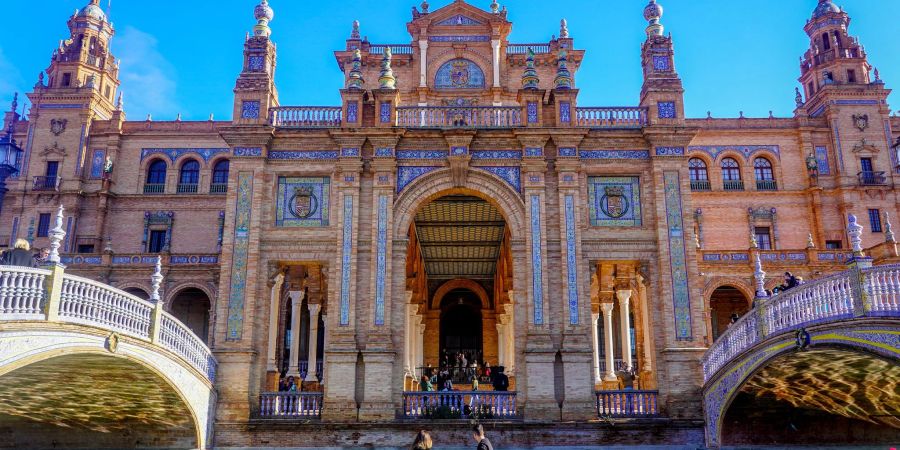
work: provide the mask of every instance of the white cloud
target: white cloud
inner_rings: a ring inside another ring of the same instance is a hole
[[[125,110],[132,120],[139,120],[149,113],[160,119],[171,119],[180,111],[176,95],[176,82],[177,76],[174,67],[157,48],[158,41],[155,37],[131,26],[126,26],[122,32],[118,34],[113,43],[114,54],[121,59],[120,78],[125,98]]]

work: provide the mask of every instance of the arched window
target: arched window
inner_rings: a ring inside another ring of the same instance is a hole
[[[198,190],[200,164],[195,160],[189,160],[182,165],[180,171],[178,188],[177,189],[178,193],[196,193]]]
[[[689,165],[690,181],[708,181],[708,172],[706,163],[702,159],[698,158],[691,158],[689,161]]]
[[[230,161],[226,159],[220,161],[215,164],[213,171],[213,175],[212,184],[228,184]]]
[[[732,158],[724,158],[721,163],[723,186],[724,190],[729,191],[737,191],[745,189],[741,178],[739,162]]]
[[[765,158],[759,157],[754,160],[755,177],[757,181],[770,181],[774,180],[772,165],[770,161]]]
[[[164,184],[166,177],[167,166],[165,162],[161,160],[152,162],[148,169],[147,184]]]

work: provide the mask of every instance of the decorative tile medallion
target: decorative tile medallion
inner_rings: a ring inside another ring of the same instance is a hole
[[[655,55],[652,57],[653,61],[653,66],[656,71],[670,71],[669,56],[663,56]]]
[[[563,147],[558,149],[558,156],[561,157],[577,157],[578,155],[577,149],[573,147]]]
[[[344,195],[343,200],[343,224],[342,247],[341,280],[340,307],[340,317],[339,324],[342,326],[349,326],[350,322],[350,299],[352,260],[353,222],[353,204],[354,200],[351,195]]]
[[[404,166],[398,167],[397,178],[397,192],[400,192],[409,184],[416,179],[430,172],[440,169],[440,167],[426,167]]]
[[[244,316],[244,303],[247,279],[250,237],[250,226],[252,210],[252,202],[253,180],[252,172],[239,172],[237,181],[233,258],[227,319],[227,330],[226,341],[238,341],[242,339]]]
[[[262,55],[250,55],[248,58],[248,70],[251,72],[263,72],[265,69],[265,57]]]
[[[539,123],[538,116],[538,106],[537,102],[533,102],[529,101],[531,102],[527,102],[527,122],[530,124]]]
[[[273,160],[328,160],[337,159],[339,155],[339,151],[296,151],[274,150],[269,152],[268,159]]]
[[[588,178],[588,193],[591,226],[624,227],[640,227],[642,223],[640,177],[627,177],[597,176]]]
[[[676,340],[692,340],[690,295],[687,272],[686,246],[685,242],[680,180],[679,173],[675,171],[665,171],[664,176],[664,188],[671,271]]]
[[[259,119],[260,115],[260,101],[242,101],[241,118],[243,119]]]
[[[537,147],[530,147],[525,149],[525,157],[543,157],[543,148]]]
[[[441,65],[437,71],[435,77],[434,86],[438,89],[480,89],[485,87],[485,76],[483,70],[475,63],[467,59],[459,58],[447,62]]]
[[[566,241],[567,279],[567,290],[569,314],[569,321],[571,325],[578,325],[579,319],[577,262],[576,251],[576,228],[574,206],[574,197],[571,195],[565,195],[565,219]]]
[[[654,150],[656,151],[656,156],[685,156],[685,147],[658,147]]]
[[[256,147],[235,147],[233,151],[233,156],[238,157],[258,157],[262,156],[262,148]]]
[[[563,123],[571,123],[571,106],[570,102],[565,102],[560,102],[559,109],[560,107],[560,121]]]
[[[658,117],[662,119],[672,119],[676,118],[676,111],[674,102],[658,102]]]
[[[356,123],[358,120],[358,102],[353,101],[347,103],[347,121],[350,123]]]
[[[391,102],[381,102],[379,106],[379,115],[381,123],[391,123]]]
[[[464,156],[468,154],[468,148],[463,146],[454,146],[456,147],[451,147],[450,154],[450,155],[455,156]]]
[[[637,159],[642,160],[651,158],[649,150],[581,150],[580,155],[581,159]]]
[[[488,166],[486,167],[476,167],[479,169],[493,174],[501,178],[514,188],[517,192],[521,192],[521,173],[519,167],[496,167]]]
[[[186,155],[196,155],[203,159],[204,162],[209,162],[210,159],[217,155],[230,152],[231,150],[227,148],[143,148],[141,152],[141,162],[150,156],[157,155],[165,155],[170,161],[175,162]],[[235,148],[235,156],[241,156],[236,153],[239,148]],[[99,150],[95,150],[94,154],[95,156]],[[101,162],[101,173],[103,164]]]
[[[532,283],[532,290],[534,315],[533,319],[535,325],[543,325],[544,322],[543,313],[542,246],[541,212],[540,195],[532,195],[530,200],[531,212],[531,223],[530,225],[531,231]]]
[[[329,225],[330,178],[326,177],[279,177],[276,198],[276,227],[325,227]]]
[[[386,264],[388,205],[389,197],[385,195],[380,195],[378,201],[377,232],[376,276],[375,303],[375,325],[379,326],[384,325],[385,307],[385,292]]]
[[[815,156],[818,168],[818,173],[821,175],[830,175],[831,173],[827,147],[823,146],[815,146]]]
[[[93,179],[98,179],[102,178],[105,165],[105,150],[94,149],[91,160],[91,164],[90,177]]]

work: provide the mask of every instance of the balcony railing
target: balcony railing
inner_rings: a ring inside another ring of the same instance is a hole
[[[292,418],[320,418],[323,400],[323,394],[316,392],[267,392],[260,394],[260,406],[259,413],[260,417],[265,418],[291,419]]]
[[[340,127],[342,122],[342,107],[327,107],[301,106],[299,107],[284,107],[272,108],[270,111],[270,124],[276,127],[289,128],[325,128]]]
[[[744,191],[744,184],[742,180],[724,180],[723,183],[723,189],[726,191]]]
[[[522,126],[522,109],[518,107],[445,107],[431,106],[427,107],[413,106],[413,107],[397,107],[397,126],[408,128],[510,128]]]
[[[143,190],[144,194],[161,194],[165,192],[165,183],[146,183]]]
[[[210,187],[210,194],[223,194],[227,193],[228,184],[226,183],[212,183]]]
[[[690,183],[691,191],[711,191],[711,184],[709,180],[692,180]]]
[[[639,128],[648,125],[648,109],[643,107],[576,107],[576,122],[577,126],[597,129],[602,128]]]
[[[182,184],[178,184],[176,192],[180,194],[193,194],[197,193],[199,189],[199,185],[195,183],[184,183]]]
[[[516,392],[478,391],[446,391],[442,392],[403,392],[402,396],[403,404],[403,417],[407,419],[427,419],[431,420],[472,418],[481,420],[500,419],[514,419],[520,417],[517,409]]]
[[[759,191],[777,191],[777,182],[774,180],[756,180],[756,189]]]
[[[413,49],[412,45],[408,44],[377,44],[375,45],[371,45],[369,52],[371,54],[375,54],[380,55],[384,53],[385,48],[390,48],[392,55],[409,55],[413,54]]]
[[[863,186],[883,185],[887,184],[887,178],[884,172],[866,171],[858,173],[859,184]]]
[[[596,401],[597,413],[599,417],[625,418],[653,417],[659,415],[658,400],[658,391],[642,390],[618,390],[614,391],[600,391],[596,392]]]
[[[529,48],[536,54],[550,54],[550,45],[546,43],[542,44],[508,44],[507,49],[507,54],[526,54]]]
[[[33,182],[33,191],[58,191],[60,185],[61,179],[56,176],[35,176]]]

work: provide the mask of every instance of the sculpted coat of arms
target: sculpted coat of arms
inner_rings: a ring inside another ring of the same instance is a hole
[[[469,69],[469,65],[467,61],[456,61],[452,63],[451,76],[451,82],[454,87],[464,87],[468,85],[470,76]]]
[[[291,198],[290,205],[292,211],[295,216],[301,219],[305,219],[310,217],[315,213],[318,208],[318,201],[311,187],[299,187],[295,189],[294,196]]]
[[[56,136],[60,135],[65,131],[67,124],[67,119],[52,119],[50,123],[50,129],[52,133]]]
[[[869,125],[869,116],[866,114],[855,114],[852,116],[854,124],[861,132],[866,130]]]
[[[605,188],[605,194],[601,202],[603,210],[609,217],[618,219],[626,215],[629,209],[628,200],[625,195],[625,189],[620,186],[609,186]]]

